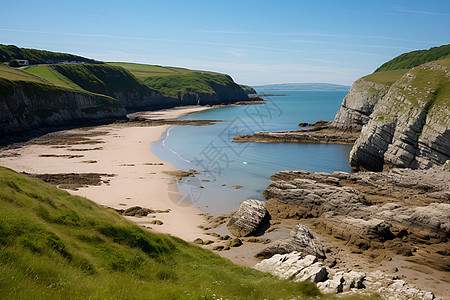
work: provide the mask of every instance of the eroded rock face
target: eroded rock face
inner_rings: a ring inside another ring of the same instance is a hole
[[[264,227],[268,227],[268,223],[270,218],[263,201],[255,200],[245,200],[241,205],[238,211],[234,214],[230,220],[227,225],[228,230],[235,236],[240,237],[248,236],[264,229]]]
[[[275,254],[283,254],[290,253],[295,251],[303,253],[305,255],[313,255],[321,258],[325,258],[325,253],[322,245],[318,238],[313,234],[309,228],[301,224],[296,226],[296,228],[291,231],[290,236],[286,239],[282,239],[277,241],[257,254],[257,256],[263,258],[267,258],[271,257]]]
[[[374,108],[369,121],[363,129],[350,154],[350,164],[356,170],[380,171],[384,169],[393,167],[412,168],[429,168],[434,165],[441,165],[450,159],[450,108],[448,100],[440,87],[445,86],[450,86],[450,74],[447,67],[434,61],[414,68],[408,72],[392,85],[386,95],[380,99]]]
[[[389,84],[381,84],[368,81],[362,78],[353,83],[352,88],[343,100],[342,105],[335,117],[333,124],[334,127],[344,130],[353,131],[360,131],[365,124],[369,121],[369,117],[373,111],[374,106],[382,99],[389,89]]]
[[[5,90],[4,98],[0,102],[0,138],[3,134],[11,135],[17,132],[23,131],[42,126],[58,126],[72,124],[83,124],[90,120],[115,119],[122,119],[126,118],[126,112],[124,106],[116,100],[105,96],[61,89],[43,84],[23,82],[14,82],[7,80],[0,81],[1,88]]]
[[[314,255],[304,255],[300,252],[295,251],[287,254],[277,254],[256,264],[254,268],[263,272],[268,272],[282,279],[289,279],[295,281],[302,281],[309,280],[317,283],[317,286],[322,293],[329,294],[335,294],[342,293],[346,295],[372,296],[375,292],[381,295],[383,299],[435,299],[434,294],[414,287],[401,280],[395,278],[379,271],[367,273],[350,270],[342,270],[325,267]]]

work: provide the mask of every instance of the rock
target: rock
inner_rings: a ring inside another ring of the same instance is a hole
[[[254,268],[263,272],[268,272],[282,279],[286,279],[296,281],[302,281],[309,280],[316,283],[320,291],[325,294],[335,294],[345,292],[345,295],[369,295],[375,293],[380,294],[383,299],[435,299],[434,294],[414,287],[402,280],[394,279],[390,276],[380,271],[376,271],[368,273],[358,272],[352,270],[346,271],[338,270],[324,267],[321,262],[318,262],[317,257],[310,255],[303,256],[301,252],[294,252],[284,254],[277,254],[256,264]]]
[[[306,281],[308,280],[315,283],[322,282],[328,279],[328,272],[326,268],[321,263],[317,262],[309,267],[302,270],[296,275],[294,281]]]
[[[343,275],[343,271],[342,273],[335,274],[332,279],[327,280],[323,282],[318,283],[317,286],[322,293],[327,294],[333,294],[342,293],[343,291],[343,287],[345,280]]]
[[[282,171],[270,177],[273,181],[262,194],[268,199],[265,207],[273,217],[298,219],[312,217],[316,218],[313,225],[315,231],[340,239],[353,246],[352,251],[362,253],[366,250],[386,249],[373,255],[411,255],[413,249],[417,248],[430,253],[427,258],[420,258],[420,263],[445,271],[449,270],[448,260],[443,257],[448,251],[447,241],[450,233],[450,198],[442,197],[441,192],[450,190],[450,172],[439,167],[434,167],[426,170],[396,169],[381,173],[368,172],[352,173],[336,172],[332,174],[301,171]],[[285,247],[282,240],[262,251],[259,255],[266,258],[276,253],[284,253],[295,250],[305,251],[301,248],[295,248],[292,241],[287,242]],[[321,257],[320,253],[310,253]]]
[[[343,276],[344,281],[343,282],[343,289],[345,290],[354,288],[358,289],[362,289],[365,288],[364,281],[365,277],[365,273],[361,272],[351,271],[350,272],[344,273]]]
[[[267,229],[269,224],[270,218],[268,213],[264,205],[264,202],[257,200],[245,200],[241,205],[238,211],[234,214],[230,220],[227,225],[228,230],[234,235],[238,237],[247,236],[258,232]]]
[[[292,279],[295,281],[301,281],[310,280],[314,282],[326,281],[328,272],[322,263],[318,262],[316,257],[312,255],[303,256],[301,252],[294,251],[290,253],[281,255],[277,254],[268,259],[266,259],[255,265],[255,269],[265,272],[269,272],[283,279]]]
[[[257,254],[257,257],[267,258],[271,257],[275,254],[282,254],[289,253],[295,251],[300,252],[305,255],[312,255],[321,258],[325,257],[325,252],[323,247],[320,241],[314,235],[309,228],[303,225],[297,225],[296,228],[291,231],[290,236],[286,239],[282,239],[277,241]]]
[[[352,131],[360,131],[365,124],[369,121],[369,117],[372,113],[375,105],[384,97],[390,87],[389,83],[384,84],[372,82],[364,78],[362,78],[354,82],[349,92],[343,100],[341,108],[336,115],[332,126],[343,130]]]
[[[200,238],[198,238],[193,241],[194,244],[203,245],[204,243],[204,241]]]
[[[239,135],[233,138],[233,142],[241,143],[246,142],[264,142],[279,143],[277,142],[286,143],[329,143],[352,144],[357,140],[356,136],[334,129],[330,129],[326,126],[324,127],[317,127],[305,130],[285,131],[268,132],[264,131],[256,132],[251,135]]]
[[[241,240],[242,239],[236,238],[230,241],[230,247],[238,247],[242,245],[243,244]]]

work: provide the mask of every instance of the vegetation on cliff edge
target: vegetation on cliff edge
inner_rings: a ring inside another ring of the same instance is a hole
[[[450,57],[450,44],[434,47],[427,50],[419,50],[406,53],[402,54],[387,62],[375,70],[375,72],[387,71],[391,70],[404,69],[410,69],[414,67],[418,66],[427,62],[438,60]]]

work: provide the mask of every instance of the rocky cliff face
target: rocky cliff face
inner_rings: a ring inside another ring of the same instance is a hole
[[[391,86],[388,91],[376,104],[368,122],[362,129],[361,133],[350,154],[350,164],[356,170],[365,170],[380,171],[386,168],[395,167],[416,168],[428,168],[434,165],[440,165],[450,158],[450,100],[449,96],[450,80],[449,66],[450,59],[427,63],[412,69],[404,75]]]
[[[348,131],[360,131],[364,125],[368,122],[375,105],[385,96],[389,88],[390,84],[385,84],[372,82],[362,78],[354,82],[351,89],[344,99],[341,107],[335,117],[333,124],[336,128]]]
[[[0,136],[22,131],[41,126],[55,126],[73,123],[81,123],[88,120],[111,119],[115,119],[126,118],[125,109],[121,103],[114,99],[109,97],[95,94],[71,91],[47,85],[30,82],[14,82],[0,78],[0,84],[2,91],[0,101]]]

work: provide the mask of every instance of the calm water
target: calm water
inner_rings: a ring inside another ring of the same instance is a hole
[[[262,143],[232,143],[233,137],[239,134],[250,134],[256,131],[297,130],[299,122],[314,122],[318,120],[332,120],[347,92],[298,92],[288,91],[289,96],[270,97],[268,104],[258,105],[226,107],[207,110],[184,117],[184,119],[208,119],[225,121],[209,126],[173,126],[158,141],[152,144],[152,151],[162,159],[168,161],[183,170],[195,169],[201,173],[192,178],[183,179],[178,185],[185,202],[193,203],[204,211],[215,215],[236,210],[243,201],[250,198],[263,200],[262,193],[270,182],[270,176],[281,170],[299,170],[332,172],[337,171],[350,171],[348,160],[351,145],[329,144]]]

